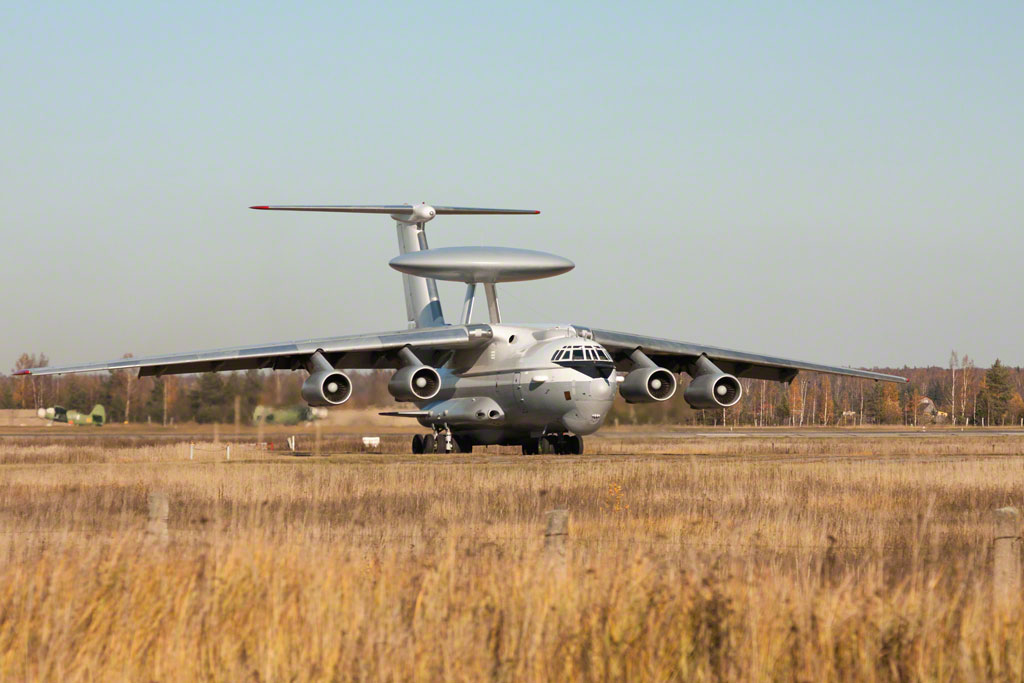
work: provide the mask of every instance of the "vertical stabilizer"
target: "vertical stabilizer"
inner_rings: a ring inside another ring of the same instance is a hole
[[[445,206],[433,206],[421,203],[415,206],[410,204],[392,205],[260,205],[249,207],[256,210],[380,214],[388,214],[396,221],[399,247],[401,255],[409,253],[429,250],[423,226],[437,215],[535,215],[541,213],[535,210]],[[403,273],[403,284],[405,294],[408,324],[410,328],[441,326],[445,325],[435,279]],[[496,313],[496,303],[492,308],[492,320]]]
[[[409,328],[440,326],[445,324],[435,279],[402,274],[408,324]],[[425,233],[425,223],[408,223],[396,221],[399,250],[401,254],[425,250],[429,249]]]

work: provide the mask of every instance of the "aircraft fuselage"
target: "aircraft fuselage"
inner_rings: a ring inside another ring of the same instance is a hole
[[[534,327],[493,324],[493,340],[484,347],[456,352],[440,370],[442,387],[438,395],[428,401],[417,403],[418,408],[431,414],[418,419],[424,426],[439,429],[447,428],[477,444],[515,444],[547,434],[571,433],[582,436],[593,433],[601,427],[611,408],[617,384],[617,373],[609,355],[600,345],[583,337],[571,326]]]

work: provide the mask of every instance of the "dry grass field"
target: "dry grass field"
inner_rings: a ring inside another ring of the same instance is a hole
[[[321,457],[282,456],[236,444],[229,462],[220,452],[201,450],[191,462],[185,444],[122,443],[110,438],[54,441],[12,438],[0,439],[0,676],[5,680],[206,680],[1021,680],[1024,675],[1024,621],[1019,602],[992,592],[992,511],[1024,502],[1024,436],[850,437],[799,438],[771,433],[730,438],[612,435],[589,442],[593,455],[525,458],[500,449],[474,455],[422,456],[355,453],[355,436],[324,437]],[[544,512],[555,507],[571,511],[570,533],[565,555],[544,550]],[[166,540],[158,524],[150,533],[149,498],[164,493],[169,503]],[[397,436],[383,450],[405,450]]]

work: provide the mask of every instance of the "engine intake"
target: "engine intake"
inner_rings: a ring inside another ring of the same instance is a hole
[[[714,409],[731,407],[739,401],[742,395],[742,387],[737,378],[728,374],[721,373],[717,374],[705,374],[696,376],[684,392],[684,398],[691,407],[699,409]]]
[[[639,367],[630,371],[620,386],[620,394],[629,403],[659,402],[669,400],[674,394],[677,387],[677,382],[674,374],[665,368],[657,367]]]
[[[441,388],[441,379],[437,370],[432,367],[424,365],[410,365],[397,370],[389,381],[388,388],[389,392],[397,401],[421,401],[428,400],[436,396]]]
[[[344,373],[333,370],[321,370],[310,374],[301,387],[301,396],[311,407],[322,407],[340,405],[344,403],[352,396],[352,384],[350,378]]]

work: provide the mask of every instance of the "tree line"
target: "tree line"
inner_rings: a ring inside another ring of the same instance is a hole
[[[882,368],[878,371],[906,376],[910,381],[904,385],[802,372],[791,384],[742,379],[744,398],[737,406],[724,410],[692,410],[682,398],[686,377],[673,398],[663,403],[630,405],[617,398],[608,421],[623,424],[663,424],[783,426],[821,426],[870,424],[915,425],[938,423],[967,426],[982,425],[1018,425],[1024,418],[1024,369],[1005,366],[997,359],[990,368],[977,368],[970,357],[952,352],[948,367]],[[58,405],[87,412],[96,402],[104,405],[111,422],[146,422],[159,424],[234,422],[236,409],[241,422],[250,422],[256,404],[282,406],[302,403],[300,389],[306,373],[257,371],[138,378],[137,372],[124,370],[86,375],[31,377],[0,377],[0,408],[37,408]],[[353,371],[354,397],[342,409],[394,405],[386,389],[390,371]],[[48,365],[46,354],[22,354],[13,370]]]

